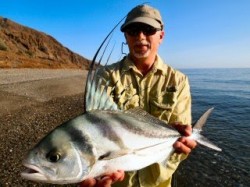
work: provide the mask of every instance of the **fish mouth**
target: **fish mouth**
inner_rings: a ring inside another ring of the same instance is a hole
[[[26,169],[21,173],[21,176],[26,179],[36,181],[46,181],[48,180],[47,177],[46,178],[42,170],[38,167],[34,165],[28,164],[22,164],[24,165]]]

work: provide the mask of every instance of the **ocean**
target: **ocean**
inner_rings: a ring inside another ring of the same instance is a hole
[[[186,160],[181,163],[177,171],[174,175],[173,186],[184,187],[241,187],[250,186],[250,68],[244,69],[182,69],[181,71],[189,77],[192,97],[192,111],[193,121],[197,120],[208,108],[215,107],[205,126],[202,133],[204,135],[222,149],[222,152],[217,152],[213,150],[199,146],[192,152]]]

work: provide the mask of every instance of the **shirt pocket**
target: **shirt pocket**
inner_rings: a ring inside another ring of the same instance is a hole
[[[155,94],[150,97],[150,113],[158,117],[162,115],[163,112],[167,112],[170,113],[172,112],[174,107],[177,100],[177,92],[175,91],[165,91],[159,94]]]
[[[118,102],[117,102],[121,109],[122,108],[124,110],[129,110],[127,109],[138,107],[139,105],[139,95],[138,97],[136,89],[132,88],[130,88],[123,91],[118,92],[123,94],[119,95],[119,97]]]

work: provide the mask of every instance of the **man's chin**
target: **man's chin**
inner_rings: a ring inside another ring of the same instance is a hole
[[[144,59],[148,57],[150,52],[151,51],[148,51],[144,52],[135,52],[133,53],[134,57],[135,57],[139,59]]]

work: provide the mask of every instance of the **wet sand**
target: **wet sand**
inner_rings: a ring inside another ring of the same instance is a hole
[[[33,147],[41,138],[51,130],[62,123],[83,113],[83,94],[86,75],[86,71],[74,70],[43,70],[21,69],[1,69],[0,72],[0,152],[0,186],[57,186],[55,185],[49,185],[28,181],[21,178],[20,173],[23,170],[22,161],[29,149]]]

